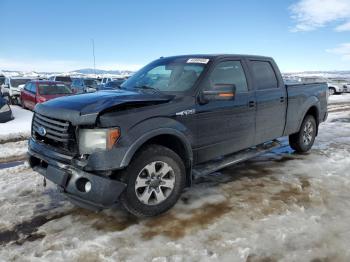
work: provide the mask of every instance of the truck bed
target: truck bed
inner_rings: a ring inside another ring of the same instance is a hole
[[[287,111],[286,124],[284,135],[289,135],[298,132],[302,121],[302,117],[310,107],[310,105],[316,102],[318,109],[319,121],[324,121],[326,117],[327,113],[327,109],[328,89],[327,83],[309,83],[287,84],[286,85],[288,101]]]

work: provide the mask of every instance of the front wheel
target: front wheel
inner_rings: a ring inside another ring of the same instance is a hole
[[[316,135],[317,127],[315,118],[311,115],[307,115],[304,119],[302,123],[301,127],[298,133],[290,135],[289,138],[289,142],[292,149],[299,153],[304,153],[310,150],[313,145]]]
[[[168,148],[158,145],[150,145],[139,152],[122,175],[122,181],[126,183],[127,187],[121,196],[121,202],[126,209],[135,216],[142,217],[149,217],[158,215],[167,211],[176,203],[180,196],[184,187],[186,174],[183,162],[179,156],[173,151]]]

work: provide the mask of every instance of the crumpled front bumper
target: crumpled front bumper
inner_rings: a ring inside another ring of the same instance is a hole
[[[82,207],[97,211],[105,208],[109,208],[115,205],[118,201],[120,195],[126,187],[126,184],[105,176],[100,176],[96,174],[84,171],[71,164],[67,164],[69,161],[69,156],[66,156],[54,151],[45,149],[45,147],[40,147],[40,151],[36,150],[35,146],[35,142],[31,141],[29,144],[28,155],[29,153],[29,162],[31,167],[46,178],[56,184],[62,193],[63,193],[75,204]],[[86,186],[87,182],[90,185]]]

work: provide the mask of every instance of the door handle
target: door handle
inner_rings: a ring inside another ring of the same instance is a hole
[[[280,101],[282,104],[285,100],[285,98],[284,97],[280,97]]]
[[[252,108],[255,107],[255,103],[256,105],[255,101],[249,101],[248,106],[250,107],[248,108]]]

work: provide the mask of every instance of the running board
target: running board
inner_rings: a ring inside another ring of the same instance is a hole
[[[192,171],[193,176],[197,177],[198,176],[204,176],[215,172],[226,167],[242,162],[260,155],[268,152],[274,149],[281,147],[282,145],[278,140],[274,140],[269,142],[259,145],[255,147],[240,151],[227,156],[222,157],[218,159],[207,162],[194,167]]]

